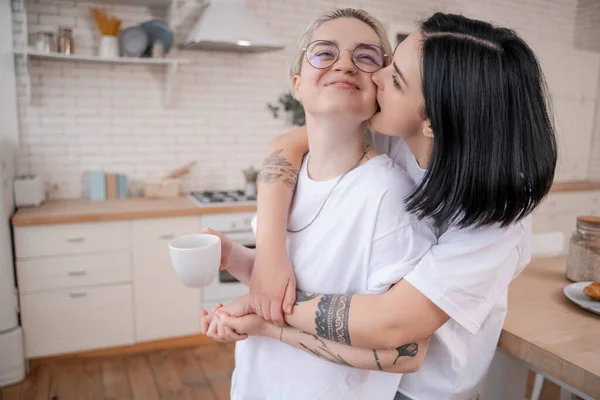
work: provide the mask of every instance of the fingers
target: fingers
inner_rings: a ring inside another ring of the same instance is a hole
[[[285,322],[282,310],[281,303],[277,303],[273,301],[273,302],[270,303],[271,308],[270,310],[270,314],[273,322],[280,327],[281,327],[285,326]]]
[[[265,321],[272,322],[271,315],[271,303],[270,299],[266,298],[263,298],[261,302],[261,308]]]
[[[239,334],[230,327],[224,324],[222,320],[227,319],[227,316],[221,312],[216,312],[213,319],[208,329],[207,336],[216,341],[223,343],[232,342],[246,339],[247,335],[243,334]],[[231,319],[238,319],[236,318],[228,318]]]
[[[287,314],[291,314],[294,304],[296,300],[296,282],[295,278],[289,280],[284,296],[283,303],[283,309]]]
[[[212,318],[211,317],[206,310],[202,309],[201,312],[202,317],[201,318],[201,333],[207,336],[207,332]]]
[[[219,341],[220,343],[221,340],[218,335],[217,328],[218,330],[218,322],[217,318],[213,318],[207,331],[206,335],[214,340]]]
[[[250,301],[251,301],[249,295],[245,295],[222,307],[222,310],[226,312],[230,316],[238,317],[246,315],[253,312]]]

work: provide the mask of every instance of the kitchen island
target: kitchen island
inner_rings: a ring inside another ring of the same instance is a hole
[[[486,384],[487,395],[490,389],[495,394],[482,397],[482,399],[495,398],[502,399],[524,398],[527,370],[531,369],[542,374],[574,392],[578,391],[594,399],[600,399],[600,316],[581,308],[566,297],[563,292],[564,287],[572,282],[565,278],[566,257],[534,259],[509,287],[508,304],[508,312],[498,346],[501,350],[497,353]]]

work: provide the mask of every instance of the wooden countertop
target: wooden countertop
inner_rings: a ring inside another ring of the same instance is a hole
[[[595,398],[600,398],[600,315],[584,310],[567,298],[563,292],[563,288],[570,283],[565,277],[566,257],[535,259],[509,287],[508,312],[499,343],[499,347],[546,373],[570,385]]]
[[[600,182],[590,181],[573,181],[569,182],[556,182],[553,184],[550,192],[553,193],[565,192],[588,191],[600,191]]]
[[[181,197],[173,199],[162,199],[130,198],[114,200],[96,201],[82,199],[48,200],[41,207],[19,208],[12,219],[13,226],[25,226],[66,223],[110,221],[119,220],[168,217],[236,212],[255,211],[257,206],[243,206],[199,207],[186,197]],[[563,192],[600,190],[600,182],[582,181],[578,182],[571,182],[555,183],[550,192]]]
[[[166,199],[128,198],[115,200],[95,201],[87,199],[52,200],[47,201],[39,207],[19,208],[12,218],[12,226],[26,226],[51,224],[108,221],[153,218],[204,215],[209,214],[239,212],[254,212],[257,207],[253,205],[243,205],[208,207],[199,207],[187,197],[177,197],[179,198]]]

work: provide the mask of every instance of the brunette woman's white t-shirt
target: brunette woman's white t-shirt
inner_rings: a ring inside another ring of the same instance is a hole
[[[438,234],[438,241],[416,266],[404,278],[452,318],[432,335],[424,363],[418,372],[404,375],[398,390],[413,400],[469,400],[477,397],[495,351],[507,311],[507,290],[510,283],[529,263],[531,256],[531,218],[528,217],[507,227],[492,226],[460,229],[452,227]],[[418,183],[426,172],[420,169],[413,155],[403,139],[374,134],[371,142],[377,150],[388,155]]]
[[[380,155],[350,172],[334,187],[339,178],[322,182],[309,179],[305,158],[299,173],[298,184],[289,219],[289,230],[296,230],[306,226],[315,216],[327,196],[331,194],[320,213],[309,227],[300,232],[287,234],[287,250],[295,272],[298,290],[316,293],[342,294],[353,293],[383,293],[410,271],[436,240],[434,231],[425,223],[404,211],[403,200],[412,191],[414,184],[407,174],[386,155]],[[310,400],[393,399],[402,375],[377,371],[363,370],[332,363],[273,339],[264,337],[251,337],[236,344],[236,364],[232,380],[231,398],[235,400],[244,399]],[[306,343],[314,343],[314,339],[307,335]]]

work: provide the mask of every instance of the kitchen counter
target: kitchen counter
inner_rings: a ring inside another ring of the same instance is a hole
[[[590,181],[573,181],[569,182],[555,182],[552,186],[550,192],[553,193],[567,192],[590,191],[600,191],[600,182]]]
[[[585,310],[570,301],[563,293],[563,288],[570,283],[565,277],[566,257],[535,259],[509,287],[508,312],[498,346],[511,355],[523,361],[546,374],[559,380],[595,398],[600,399],[600,316]]]
[[[207,214],[242,212],[253,212],[257,209],[255,205],[207,206],[200,207],[187,197],[177,197],[179,198],[167,199],[130,198],[112,200],[96,201],[84,199],[50,200],[38,207],[19,208],[12,218],[12,226],[25,226],[66,223],[97,222],[138,219],[202,215]]]

